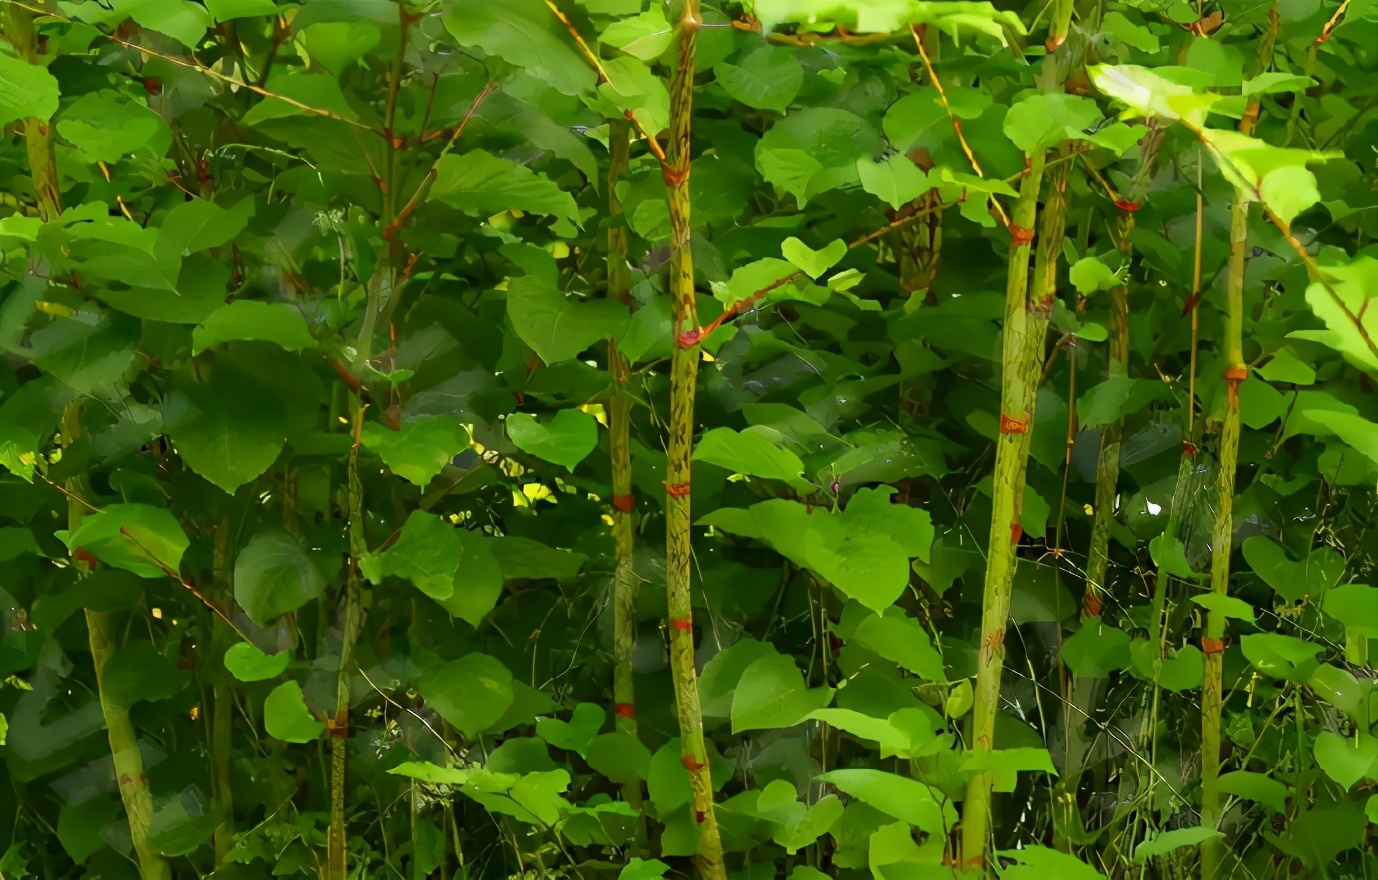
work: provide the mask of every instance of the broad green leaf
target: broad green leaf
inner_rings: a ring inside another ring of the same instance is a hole
[[[1333,432],[1348,446],[1363,455],[1374,463],[1378,463],[1378,425],[1357,415],[1347,413],[1321,410],[1307,410],[1302,413],[1307,418]]]
[[[727,282],[713,282],[712,289],[715,297],[726,306],[731,306],[762,291],[769,291],[772,300],[797,298],[798,286],[787,282],[800,271],[791,263],[775,258],[764,258],[747,264],[734,270]]]
[[[1360,780],[1371,774],[1378,759],[1378,739],[1365,733],[1347,737],[1326,729],[1315,736],[1313,748],[1316,762],[1329,778],[1347,792]]]
[[[274,399],[273,392],[238,370],[225,374],[215,373],[205,385],[188,384],[169,395],[163,403],[162,416],[166,432],[183,461],[194,471],[228,494],[234,494],[241,486],[256,479],[277,461],[286,444],[286,422],[282,402]]]
[[[1311,551],[1307,558],[1298,562],[1290,559],[1282,546],[1270,539],[1260,536],[1252,536],[1242,543],[1243,556],[1255,573],[1282,598],[1289,602],[1296,602],[1307,596],[1318,598],[1337,582],[1344,570],[1344,559],[1334,550],[1328,547],[1320,547]]]
[[[453,590],[449,596],[439,602],[449,613],[475,627],[491,612],[501,596],[504,585],[503,571],[494,552],[499,543],[498,539],[488,537],[478,530],[458,529],[457,534],[463,549],[462,562],[455,576]]]
[[[444,767],[422,761],[403,762],[386,772],[391,774],[432,784],[462,786],[470,780],[471,774],[468,769],[460,767]]]
[[[846,243],[839,239],[833,241],[820,250],[814,250],[796,237],[788,237],[782,244],[782,255],[801,272],[816,280],[845,257],[847,250]]]
[[[1078,631],[1065,639],[1062,645],[1062,657],[1068,668],[1077,676],[1089,678],[1104,678],[1112,672],[1126,669],[1131,665],[1130,638],[1126,633],[1098,620],[1086,621]]]
[[[205,0],[205,4],[213,19],[218,22],[242,18],[277,15],[281,12],[272,0]]]
[[[1215,829],[1202,826],[1191,826],[1162,831],[1144,840],[1135,847],[1132,860],[1137,864],[1142,864],[1152,858],[1163,856],[1185,847],[1194,847],[1211,838],[1223,838],[1223,833]]]
[[[1300,330],[1290,333],[1293,337],[1318,341],[1339,352],[1351,363],[1372,375],[1378,375],[1378,356],[1372,349],[1368,341],[1378,339],[1378,311],[1368,307],[1378,283],[1378,260],[1370,256],[1362,256],[1345,265],[1323,266],[1320,270],[1329,283],[1317,281],[1309,285],[1306,292],[1306,300],[1318,318],[1323,321],[1327,329],[1322,331]]]
[[[120,647],[108,658],[102,673],[102,695],[119,706],[128,709],[141,701],[159,701],[168,699],[175,695],[185,683],[185,679],[171,661],[150,641],[133,640]]]
[[[734,734],[750,730],[789,728],[799,723],[812,712],[825,706],[831,701],[833,690],[829,687],[808,688],[792,657],[779,654],[769,654],[758,659],[744,670],[734,693],[731,710],[732,730]]]
[[[1246,771],[1236,771],[1219,776],[1219,789],[1224,794],[1240,797],[1259,802],[1275,813],[1283,814],[1287,812],[1287,802],[1291,789],[1284,783],[1261,773]]]
[[[323,595],[326,578],[301,539],[282,530],[268,530],[256,533],[236,557],[234,571],[234,591],[236,601],[254,623],[265,626],[284,614],[294,611]]]
[[[663,79],[653,73],[647,64],[630,57],[618,57],[602,63],[608,80],[598,88],[599,94],[615,107],[619,114],[631,112],[637,123],[647,131],[658,132],[669,126],[669,94]]]
[[[1001,871],[1003,880],[1087,880],[1104,880],[1104,875],[1075,857],[1043,846],[1027,846],[1019,849],[999,851],[996,855],[1017,862]]]
[[[662,880],[670,869],[669,865],[657,859],[645,860],[635,856],[624,866],[618,876],[618,880]]]
[[[1319,664],[1315,657],[1323,650],[1322,646],[1295,637],[1274,633],[1259,633],[1241,637],[1240,644],[1244,655],[1257,670],[1268,677],[1292,681],[1304,681]]]
[[[325,725],[316,719],[307,707],[301,687],[296,681],[287,681],[277,686],[266,698],[263,709],[264,727],[268,734],[274,738],[288,743],[305,743],[315,741],[325,730]]]
[[[469,447],[470,441],[466,431],[451,418],[444,416],[428,416],[420,418],[404,420],[399,430],[394,431],[375,422],[365,422],[362,433],[362,444],[381,458],[394,473],[419,486],[426,486],[461,451]]]
[[[285,118],[328,116],[336,119],[355,121],[358,115],[346,98],[337,78],[326,74],[293,72],[271,77],[267,90],[273,97],[266,97],[250,108],[243,118],[243,125],[256,126],[268,121]]]
[[[1196,94],[1200,90],[1213,84],[1213,77],[1190,68],[1161,66],[1150,69],[1135,65],[1100,65],[1089,68],[1090,78],[1097,89],[1111,98],[1128,106],[1125,116],[1160,117],[1170,120],[1184,119],[1190,124],[1199,126],[1218,96]]]
[[[57,133],[80,152],[87,161],[113,163],[146,147],[159,156],[166,151],[172,140],[171,130],[161,116],[144,106],[105,94],[86,94],[64,109],[55,124]]]
[[[289,351],[315,348],[317,344],[299,310],[288,303],[268,303],[250,300],[237,300],[221,307],[192,331],[193,355],[225,342],[237,340],[259,340],[272,342]]]
[[[1326,592],[1321,599],[1322,610],[1329,616],[1343,625],[1350,638],[1378,638],[1378,588],[1360,584],[1351,583],[1337,586]]]
[[[763,657],[773,656],[777,653],[771,645],[757,640],[749,636],[745,636],[734,644],[715,654],[704,667],[699,679],[700,699],[703,715],[712,718],[726,718],[731,716],[735,691],[746,669]]]
[[[562,409],[551,418],[542,421],[527,413],[512,413],[505,421],[508,438],[521,450],[542,459],[565,467],[571,471],[596,448],[598,441],[597,421],[590,415],[577,409]]]
[[[467,153],[446,155],[436,164],[434,181],[426,197],[469,214],[487,216],[513,210],[545,215],[553,215],[577,224],[578,212],[573,197],[547,178],[513,161],[495,156],[483,150],[475,150]]]
[[[896,819],[902,820],[929,834],[946,835],[956,823],[956,810],[946,797],[921,781],[878,770],[857,768],[836,770],[817,776],[818,781],[833,785],[839,790]]]
[[[732,98],[754,109],[785,112],[803,85],[803,70],[795,51],[767,44],[756,48],[741,58],[737,64],[721,62],[713,68],[715,79]]]
[[[238,680],[244,682],[253,682],[274,679],[286,670],[291,658],[289,652],[282,651],[272,655],[267,655],[255,646],[245,642],[237,642],[226,651],[224,658],[224,667]]]
[[[622,731],[599,735],[589,742],[584,756],[593,770],[614,784],[638,784],[646,779],[652,757],[648,749],[637,737]]]
[[[35,118],[41,121],[48,121],[58,109],[59,95],[59,85],[57,79],[43,67],[31,64],[5,53],[0,53],[0,127],[25,118]]]
[[[554,747],[574,752],[585,757],[590,744],[597,735],[607,718],[607,712],[600,706],[593,703],[581,702],[575,708],[569,721],[555,718],[541,718],[536,720],[536,732],[539,737]]]
[[[585,302],[565,296],[552,281],[548,282],[536,276],[527,275],[509,280],[507,302],[508,315],[518,336],[548,365],[572,359],[596,343],[620,334],[628,319],[626,307],[603,299]]]
[[[1057,772],[1052,763],[1051,757],[1046,749],[1034,748],[1013,748],[994,750],[973,749],[966,752],[962,766],[963,770],[975,773],[990,773],[993,791],[1007,793],[1015,791],[1018,772],[1041,772],[1056,776]]]
[[[919,0],[751,0],[748,5],[760,20],[764,30],[769,31],[788,23],[799,23],[827,31],[840,24],[857,33],[890,33],[914,25],[933,24],[954,36],[971,32],[985,33],[1003,42],[1005,29],[1017,34],[1026,33],[1018,15],[1001,11],[984,2],[956,2],[936,4]]]
[[[805,466],[796,454],[772,442],[764,433],[749,428],[741,433],[725,426],[708,431],[695,446],[693,460],[713,464],[736,473],[795,484],[806,483],[800,479]]]
[[[548,546],[534,540],[517,536],[506,536],[487,542],[501,567],[502,574],[509,579],[547,579],[564,580],[576,576],[588,560],[586,555]]]
[[[1036,150],[1050,148],[1066,140],[1080,138],[1083,132],[1102,118],[1102,113],[1094,100],[1086,97],[1061,93],[1039,93],[1023,98],[1011,107],[1004,120],[1004,134],[1024,153],[1032,155]]]
[[[925,681],[947,683],[942,657],[934,647],[927,632],[915,622],[903,617],[883,616],[871,616],[862,621],[851,637],[852,642],[896,664]]]
[[[457,528],[441,517],[418,509],[408,515],[395,543],[379,553],[371,554],[360,561],[360,567],[372,583],[380,584],[385,576],[397,576],[409,580],[422,592],[443,604],[454,593],[458,573],[464,558],[464,547]]]
[[[506,61],[564,94],[575,95],[594,86],[595,73],[572,43],[568,35],[541,0],[505,0],[501,3],[473,3],[466,0],[447,0],[442,4],[444,24],[459,45],[468,48],[478,47],[489,55]]]
[[[793,194],[801,206],[822,192],[858,183],[856,164],[858,159],[875,155],[883,145],[879,135],[858,116],[842,109],[812,107],[791,112],[767,131],[757,143],[755,153],[757,166],[767,181]]]
[[[471,653],[457,660],[446,663],[424,674],[417,680],[416,685],[426,704],[469,740],[496,723],[505,715],[515,698],[512,673],[498,660],[485,654]]]
[[[879,163],[863,157],[856,161],[857,174],[863,189],[897,210],[916,199],[935,186],[928,176],[906,155],[894,154]]]
[[[1253,608],[1249,603],[1238,597],[1229,596],[1219,593],[1212,592],[1191,597],[1192,602],[1206,609],[1213,615],[1219,615],[1226,618],[1243,620],[1251,624],[1256,623]]]
[[[675,29],[667,21],[663,12],[655,7],[632,17],[617,19],[603,29],[600,39],[603,43],[617,48],[642,61],[650,61],[662,55],[673,41]]]
[[[1069,271],[1069,279],[1080,294],[1088,295],[1101,291],[1109,291],[1125,281],[1098,257],[1085,257],[1073,264]]]
[[[1136,412],[1149,404],[1166,396],[1167,390],[1163,383],[1156,380],[1131,378],[1126,376],[1113,375],[1082,392],[1077,402],[1078,419],[1082,427],[1093,427],[1111,424],[1126,415]]]
[[[179,571],[183,555],[190,543],[177,518],[169,510],[140,503],[116,503],[84,517],[74,530],[56,532],[72,553],[84,550],[106,565],[125,570],[145,578],[180,577]]]

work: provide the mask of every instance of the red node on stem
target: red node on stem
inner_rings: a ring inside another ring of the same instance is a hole
[[[622,513],[629,513],[633,512],[635,505],[634,497],[631,493],[623,495],[613,495],[612,502],[614,509]]]
[[[683,184],[689,179],[691,166],[687,162],[680,168],[676,168],[672,166],[668,162],[662,164],[662,173],[664,181],[668,187],[673,188]]]
[[[1016,246],[1022,246],[1027,245],[1033,240],[1034,232],[1032,229],[1012,224],[1009,228],[1012,238],[1012,243]]]
[[[1204,654],[1209,655],[1222,653],[1225,649],[1225,641],[1222,639],[1216,639],[1206,636],[1201,636],[1201,648]]]
[[[1103,610],[1103,603],[1098,594],[1092,590],[1087,590],[1083,598],[1083,613],[1085,617],[1098,619],[1102,616]]]
[[[1123,199],[1119,199],[1114,202],[1115,207],[1122,212],[1127,213],[1133,213],[1138,211],[1142,206],[1138,203]]]
[[[693,624],[692,617],[687,616],[673,619],[669,622],[672,628],[683,632],[692,632],[693,628]]]
[[[615,713],[618,718],[634,719],[636,716],[635,705],[631,703],[615,703]]]
[[[706,764],[698,762],[692,754],[684,753],[681,757],[682,763],[686,770],[692,773],[697,772],[705,768]]]
[[[1019,420],[1002,413],[1000,421],[1000,434],[1022,434],[1027,433],[1029,424],[1028,419]]]
[[[1184,440],[1182,443],[1182,455],[1187,458],[1192,458],[1196,455],[1198,448],[1194,443]]]
[[[705,820],[706,817],[704,812],[695,810],[695,820],[697,824],[702,824]]]
[[[1249,371],[1248,367],[1241,365],[1235,365],[1226,369],[1224,373],[1224,378],[1229,382],[1237,384],[1247,379],[1249,375]]]
[[[1011,543],[1017,545],[1022,538],[1022,525],[1018,522],[1016,522],[1011,525]]]
[[[667,494],[672,498],[679,499],[687,497],[690,493],[691,489],[689,482],[675,484],[667,484]]]
[[[73,554],[74,561],[86,565],[88,571],[94,571],[97,566],[97,560],[89,551],[84,548],[77,548]]]
[[[680,333],[677,338],[677,343],[680,348],[684,350],[692,348],[700,342],[704,335],[703,328],[694,328]]]

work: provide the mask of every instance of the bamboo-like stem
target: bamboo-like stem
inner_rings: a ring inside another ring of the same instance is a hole
[[[691,591],[691,459],[694,437],[694,409],[700,338],[696,312],[690,218],[691,123],[696,40],[701,21],[699,0],[684,0],[678,31],[678,59],[671,86],[670,131],[666,162],[663,167],[669,194],[671,233],[669,284],[672,295],[674,345],[671,364],[669,437],[667,457],[666,542],[667,611],[670,628],[670,656],[681,738],[681,759],[690,777],[693,815],[698,827],[697,866],[702,880],[726,880],[721,843],[713,803],[713,787],[704,736],[695,660]]]
[[[138,862],[141,880],[171,880],[170,866],[149,844],[148,833],[154,811],[137,736],[126,708],[112,699],[105,685],[105,670],[118,647],[115,613],[86,609],[84,613],[99,699],[107,730],[118,789],[126,812],[131,841]],[[61,204],[50,125],[43,121],[29,117],[23,121],[23,131],[40,218],[50,222],[60,215]],[[34,11],[10,3],[4,33],[24,61],[35,65],[39,60],[37,37],[33,25]],[[71,479],[63,489],[68,501],[68,529],[74,531],[91,508],[84,476]],[[64,447],[73,444],[80,435],[79,400],[69,405],[63,414],[60,440]],[[94,564],[88,557],[78,566]]]
[[[362,491],[358,473],[358,457],[365,407],[357,395],[351,395],[351,444],[347,467],[348,538],[351,558],[346,571],[341,600],[342,634],[337,682],[337,702],[334,716],[327,725],[330,742],[331,769],[330,792],[330,822],[327,838],[326,880],[347,880],[346,826],[344,804],[350,700],[349,679],[352,652],[362,626],[362,607],[358,561],[367,551],[363,529]]]
[[[85,617],[99,700],[106,725],[117,784],[125,810],[141,880],[171,880],[170,866],[151,845],[148,837],[153,814],[153,804],[136,732],[128,715],[128,707],[117,702],[110,696],[105,679],[106,666],[118,648],[116,613],[85,609]],[[65,489],[68,499],[68,529],[74,532],[91,507],[86,499],[89,493],[84,476],[69,480]],[[80,433],[79,401],[69,404],[62,417],[61,441],[65,447],[75,442]],[[88,557],[77,566],[95,564]]]
[[[639,583],[634,571],[634,502],[630,453],[630,422],[631,400],[626,385],[630,377],[630,366],[614,338],[608,344],[609,395],[608,416],[615,550],[613,587],[614,643],[614,709],[618,731],[637,737],[636,706],[632,659],[635,647]],[[610,161],[607,182],[609,218],[607,269],[607,298],[629,304],[628,236],[616,187],[621,174],[627,169],[630,144],[630,125],[621,119],[610,123],[609,147]],[[645,821],[641,813],[643,801],[642,783],[635,781],[623,785],[624,799],[638,813],[635,847],[638,852],[645,852]]]
[[[1034,225],[1038,216],[1038,199],[1046,163],[1046,153],[1040,149],[1031,157],[1012,216],[1002,357],[1002,400],[992,497],[992,516],[984,589],[979,661],[970,743],[971,749],[988,750],[992,748],[1004,655],[1004,640],[1015,561],[1015,548],[1019,535],[1019,496],[1023,482],[1018,472],[1023,470],[1024,435],[1031,428],[1032,414],[1027,407],[1031,396],[1025,389],[1036,381],[1038,364],[1025,369],[1027,338],[1036,319],[1030,309],[1029,266]],[[973,774],[967,785],[962,818],[962,857],[964,866],[983,872],[991,818],[991,780],[988,773]]]
[[[1102,609],[1108,564],[1110,527],[1114,519],[1118,484],[1123,423],[1118,418],[1103,428],[1097,464],[1093,525],[1083,601],[1083,617],[1098,618]],[[1116,233],[1117,248],[1128,266],[1133,257],[1132,235],[1135,227],[1135,212],[1146,195],[1161,138],[1161,130],[1155,128],[1143,139],[1140,166],[1130,187],[1121,198],[1116,199],[1116,206],[1120,212]],[[1128,278],[1111,290],[1111,321],[1107,372],[1110,377],[1128,376],[1129,336]]]
[[[1233,536],[1233,505],[1241,425],[1238,392],[1249,371],[1243,353],[1244,290],[1250,201],[1240,192],[1232,204],[1226,300],[1225,360],[1226,407],[1221,429],[1219,470],[1217,476],[1218,504],[1212,537],[1211,592],[1223,596],[1228,592]],[[1202,645],[1204,656],[1201,763],[1202,785],[1201,825],[1214,829],[1220,820],[1220,738],[1223,689],[1223,656],[1226,617],[1208,611]],[[1224,851],[1219,837],[1213,837],[1200,844],[1201,878],[1211,880],[1217,876]],[[1271,25],[1260,48],[1261,69],[1268,69],[1280,22],[1276,6],[1271,11]],[[1251,135],[1259,116],[1260,102],[1256,97],[1248,103],[1238,128],[1242,134]]]

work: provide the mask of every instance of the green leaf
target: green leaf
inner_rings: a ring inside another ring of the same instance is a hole
[[[1378,588],[1360,584],[1351,583],[1337,586],[1325,593],[1320,601],[1323,612],[1343,625],[1348,636],[1358,638],[1378,638]]]
[[[769,654],[758,659],[745,669],[736,687],[731,710],[732,730],[734,734],[749,730],[776,729],[791,727],[799,723],[812,712],[827,705],[832,697],[832,688],[824,687],[809,689],[791,657],[779,654]]]
[[[1101,291],[1108,291],[1124,282],[1118,273],[1111,269],[1099,257],[1085,257],[1073,264],[1069,271],[1069,279],[1081,295],[1088,295]]]
[[[1062,658],[1074,675],[1087,678],[1103,678],[1114,672],[1127,669],[1131,666],[1130,639],[1126,633],[1098,620],[1086,621],[1078,631],[1065,639],[1062,645]]]
[[[1151,858],[1163,856],[1182,848],[1197,846],[1206,840],[1224,837],[1223,832],[1203,826],[1191,826],[1159,832],[1139,843],[1134,849],[1133,860],[1134,864],[1142,864]]]
[[[235,340],[259,340],[272,342],[289,351],[316,348],[317,344],[299,310],[294,306],[284,303],[267,303],[250,300],[237,300],[217,310],[192,331],[193,355],[223,343]]]
[[[504,573],[494,552],[499,540],[484,535],[479,530],[457,529],[463,552],[461,564],[456,574],[452,594],[439,602],[449,613],[475,627],[492,611],[502,594],[504,586]]]
[[[1104,880],[1104,875],[1073,856],[1042,846],[1027,846],[1019,849],[999,851],[997,855],[1018,863],[1007,867],[1002,872],[1003,880],[1076,880]]]
[[[555,718],[541,718],[536,720],[536,734],[552,746],[585,756],[590,744],[597,735],[607,718],[607,712],[595,703],[580,702],[575,708],[569,721]]]
[[[1369,340],[1378,340],[1378,310],[1367,308],[1378,281],[1378,259],[1368,256],[1362,256],[1343,266],[1325,266],[1320,270],[1329,283],[1315,281],[1306,289],[1306,300],[1317,317],[1325,323],[1327,329],[1322,331],[1295,330],[1289,336],[1318,341],[1339,352],[1351,363],[1372,375],[1378,375],[1378,357],[1369,346]]]
[[[442,603],[451,596],[455,589],[457,576],[464,556],[464,547],[457,529],[442,517],[415,509],[408,516],[395,543],[379,554],[372,554],[361,561],[361,568],[372,583],[380,584],[385,576],[397,576],[410,580],[420,591]]]
[[[604,71],[607,75],[607,82],[599,86],[598,93],[615,107],[619,115],[631,112],[639,125],[648,131],[658,132],[669,126],[669,94],[663,79],[653,73],[647,64],[630,57],[613,58],[603,63]]]
[[[252,621],[265,627],[284,614],[292,612],[323,595],[326,578],[313,559],[310,551],[299,538],[280,529],[257,532],[236,557],[234,571],[234,591],[236,601]]]
[[[160,701],[172,698],[186,682],[176,668],[152,642],[133,640],[120,647],[107,659],[102,675],[102,693],[104,698],[127,710],[140,701]]]
[[[739,64],[721,62],[713,68],[715,79],[733,99],[755,109],[784,113],[798,93],[803,83],[803,69],[794,51],[768,44],[756,48],[742,58]]]
[[[635,856],[625,865],[618,876],[618,880],[662,880],[670,869],[669,865],[657,859],[645,860]]]
[[[667,21],[663,12],[655,7],[632,17],[622,18],[611,23],[602,31],[600,38],[601,42],[619,49],[643,61],[650,61],[661,56],[674,40],[674,29]]]
[[[735,692],[745,670],[761,658],[778,654],[772,645],[758,641],[750,636],[745,636],[737,642],[717,653],[705,665],[699,679],[700,699],[703,715],[712,718],[726,718],[731,716]]]
[[[1224,774],[1219,777],[1218,787],[1222,794],[1232,795],[1259,802],[1277,814],[1287,814],[1287,802],[1291,789],[1284,783],[1263,774],[1249,771],[1237,771]]]
[[[946,835],[956,823],[956,811],[948,798],[921,781],[878,770],[866,769],[840,769],[817,776],[819,782],[831,784],[844,793],[891,817],[905,822],[929,834]]]
[[[1037,93],[1024,98],[1013,105],[1005,116],[1004,133],[1022,152],[1032,155],[1037,150],[1050,148],[1066,140],[1081,138],[1085,130],[1102,119],[1102,114],[1094,99],[1060,93]]]
[[[58,109],[59,87],[57,79],[43,67],[31,64],[4,53],[0,53],[0,126],[26,118],[35,118],[41,121],[48,121]]]
[[[172,140],[171,130],[161,116],[144,106],[108,95],[87,94],[65,108],[55,125],[58,134],[80,152],[88,162],[114,163],[146,146],[158,156],[166,151]]]
[[[1295,637],[1272,633],[1259,633],[1241,637],[1240,643],[1244,655],[1259,672],[1268,677],[1292,681],[1305,681],[1320,663],[1314,657],[1323,650],[1322,646]]]
[[[1082,427],[1096,427],[1110,424],[1166,396],[1166,388],[1160,380],[1136,379],[1118,375],[1112,375],[1082,393],[1077,402],[1078,419]]]
[[[877,154],[882,146],[879,136],[856,115],[842,109],[814,107],[791,112],[768,130],[755,146],[756,165],[767,181],[793,194],[801,207],[811,198],[829,190],[858,183],[857,160]]]
[[[506,418],[505,423],[509,439],[521,450],[542,459],[565,467],[571,471],[597,447],[598,439],[597,421],[590,415],[578,409],[562,409],[544,423],[528,413],[513,413]]]
[[[315,741],[325,731],[325,725],[317,720],[307,707],[301,687],[296,681],[287,681],[274,688],[266,698],[263,709],[264,727],[268,734],[274,738],[288,743],[305,743]]]
[[[507,302],[508,315],[519,337],[548,365],[572,359],[593,345],[610,337],[619,336],[628,319],[627,309],[618,303],[601,299],[590,302],[581,302],[565,296],[553,283],[531,275],[509,280]]]
[[[777,480],[797,485],[809,485],[800,478],[805,466],[796,454],[771,442],[765,433],[751,428],[738,432],[731,428],[721,427],[707,432],[694,448],[693,459],[715,465],[736,473],[772,480]]]
[[[282,651],[272,655],[267,655],[255,646],[245,642],[237,642],[226,651],[224,658],[224,666],[238,681],[251,682],[269,680],[277,677],[285,671],[290,661],[290,652]]]
[[[443,20],[446,27],[462,48],[480,48],[489,55],[502,59],[566,95],[575,95],[594,86],[595,73],[574,47],[567,34],[541,0],[505,0],[501,3],[474,4],[465,0],[448,0],[443,5]]]
[[[72,553],[84,550],[106,565],[125,570],[145,578],[178,577],[182,558],[190,542],[177,519],[169,510],[140,503],[119,503],[110,505],[82,519],[76,530],[56,532]]]
[[[1056,776],[1057,772],[1053,765],[1049,751],[1041,748],[1013,748],[996,750],[973,749],[966,752],[962,765],[963,771],[977,773],[990,773],[992,781],[992,787],[995,792],[1009,793],[1014,791],[1017,783],[1017,772],[1041,772]]]
[[[870,616],[861,622],[851,637],[852,642],[900,666],[925,681],[947,683],[942,657],[934,647],[928,633],[916,622],[903,617],[887,616]]]
[[[426,486],[461,451],[470,446],[469,434],[458,424],[447,416],[428,416],[423,418],[405,420],[398,430],[394,431],[375,422],[365,422],[362,433],[362,444],[381,459],[394,473],[419,486]]]
[[[417,688],[429,707],[467,738],[473,738],[502,719],[515,699],[512,673],[498,660],[485,654],[471,653],[457,660],[446,663],[422,675],[416,682]]]
[[[1317,424],[1333,432],[1347,445],[1378,465],[1378,425],[1360,416],[1348,413],[1322,410],[1305,410],[1303,415]]]
[[[452,153],[441,158],[435,169],[435,179],[427,195],[428,200],[439,201],[457,210],[473,215],[487,216],[513,210],[559,217],[577,225],[578,211],[573,197],[547,178],[513,161],[497,157],[483,150],[476,150],[460,155]]]
[[[783,260],[772,258],[764,258],[735,269],[727,282],[714,282],[712,286],[714,296],[726,306],[731,306],[754,295],[763,290],[771,290],[770,299],[794,299],[797,285],[785,283],[799,272],[794,265]]]
[[[1252,605],[1240,598],[1213,592],[1205,594],[1191,596],[1191,601],[1200,606],[1207,609],[1212,615],[1219,615],[1226,618],[1243,620],[1251,624],[1256,623]]]
[[[1298,562],[1292,561],[1279,543],[1261,536],[1253,536],[1245,540],[1241,546],[1244,558],[1256,574],[1282,598],[1292,604],[1307,596],[1318,598],[1335,584],[1343,573],[1345,565],[1343,557],[1329,547],[1320,547],[1311,551],[1307,558]]]
[[[811,278],[816,280],[828,270],[837,264],[847,253],[846,243],[840,239],[836,239],[820,250],[814,250],[797,238],[789,236],[782,244],[782,255],[794,266]]]
[[[622,731],[599,735],[589,742],[585,756],[590,768],[614,784],[636,784],[646,780],[652,756],[648,749],[637,737]]]
[[[859,158],[856,163],[856,171],[863,189],[896,210],[913,201],[935,186],[926,173],[915,164],[907,155],[895,154],[878,163],[868,158]]]
[[[243,125],[258,126],[267,121],[285,118],[327,116],[337,119],[357,121],[358,115],[348,102],[337,77],[325,74],[292,72],[270,77],[266,90],[272,94],[253,106],[243,116]]]
[[[226,374],[215,373],[205,385],[187,384],[173,392],[163,401],[162,416],[166,432],[184,462],[195,472],[228,494],[233,494],[243,485],[256,479],[277,461],[286,444],[285,418],[280,400],[275,400],[271,391],[247,375],[235,370]]]
[[[272,0],[205,0],[206,7],[214,21],[219,22],[242,18],[277,15],[281,12]]]
[[[1378,759],[1378,740],[1370,735],[1360,734],[1355,737],[1345,737],[1335,732],[1326,730],[1319,733],[1314,739],[1313,750],[1317,764],[1328,777],[1347,792],[1360,780],[1371,774]]]

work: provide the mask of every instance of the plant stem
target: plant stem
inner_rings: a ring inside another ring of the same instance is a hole
[[[674,344],[671,364],[669,438],[667,457],[667,575],[667,611],[670,628],[670,656],[681,738],[681,760],[689,775],[692,793],[691,804],[698,827],[697,864],[702,880],[725,880],[726,875],[713,799],[713,787],[704,736],[695,660],[691,590],[691,460],[694,438],[694,407],[699,353],[690,221],[691,124],[696,38],[701,22],[699,0],[684,0],[678,35],[678,57],[671,88],[669,143],[663,171],[669,191],[671,234],[669,285],[672,295]]]
[[[630,420],[631,398],[626,389],[631,367],[620,351],[617,339],[608,340],[608,368],[610,376],[608,415],[615,549],[613,610],[614,614],[614,698],[617,729],[633,737],[637,736],[636,706],[632,659],[635,647],[639,584],[634,571],[634,504],[630,452]],[[607,181],[609,217],[607,271],[607,298],[630,304],[627,258],[628,238],[616,185],[629,160],[630,125],[621,119],[610,122],[609,148],[610,162]],[[622,793],[628,804],[639,814],[634,845],[637,852],[645,852],[645,820],[641,815],[643,796],[640,781],[625,783]]]
[[[235,828],[230,767],[233,744],[233,719],[234,705],[229,686],[222,681],[213,687],[211,714],[211,757],[213,772],[213,789],[221,820],[214,833],[215,865],[217,869],[223,864],[234,843]],[[213,565],[213,579],[221,594],[221,602],[229,592],[228,570],[230,526],[228,518],[222,518],[216,529],[214,540]],[[221,657],[223,649],[232,643],[232,633],[224,623],[212,615],[211,621],[218,650],[212,653],[217,658]],[[215,673],[219,676],[226,674],[222,668]]]
[[[1030,428],[1032,414],[1027,407],[1031,396],[1024,387],[1037,379],[1038,371],[1025,369],[1027,336],[1032,331],[1029,289],[1029,267],[1033,229],[1038,213],[1038,200],[1047,154],[1040,149],[1031,157],[1012,216],[1002,359],[1001,433],[998,438],[992,496],[992,517],[984,588],[979,660],[970,744],[972,749],[991,750],[1004,656],[1004,640],[1015,561],[1015,547],[1021,532],[1018,515],[1025,447],[1022,439]],[[962,857],[964,866],[984,871],[986,846],[991,822],[991,780],[988,773],[973,774],[967,785],[962,818]]]
[[[1250,201],[1238,192],[1231,208],[1230,245],[1226,297],[1225,359],[1226,407],[1221,430],[1219,471],[1217,477],[1218,504],[1212,537],[1211,591],[1224,597],[1228,592],[1231,554],[1233,547],[1233,506],[1240,435],[1239,386],[1250,374],[1243,353],[1244,290]],[[1223,657],[1226,617],[1208,611],[1202,645],[1204,656],[1201,763],[1202,781],[1202,826],[1214,829],[1220,820],[1220,793],[1217,785],[1220,771],[1220,736],[1223,689]],[[1218,836],[1200,843],[1201,877],[1205,880],[1216,877],[1224,851]],[[1271,11],[1271,25],[1260,48],[1260,68],[1265,71],[1269,66],[1280,20],[1275,5]],[[1243,135],[1251,135],[1259,117],[1260,103],[1256,97],[1248,103],[1238,128]]]
[[[362,491],[358,473],[358,455],[365,408],[357,394],[351,394],[352,438],[347,467],[348,536],[351,558],[345,576],[341,606],[343,617],[342,640],[337,681],[337,703],[334,717],[328,724],[331,757],[330,802],[330,822],[327,841],[326,880],[347,880],[346,832],[344,798],[346,779],[350,699],[349,672],[353,649],[362,625],[362,615],[358,563],[367,550],[363,530]]]

